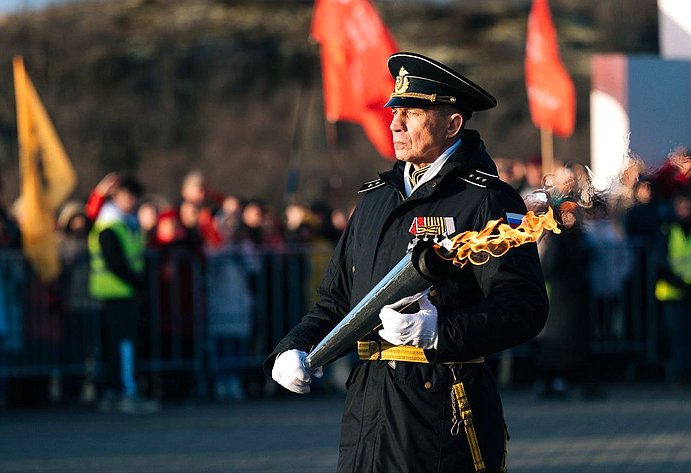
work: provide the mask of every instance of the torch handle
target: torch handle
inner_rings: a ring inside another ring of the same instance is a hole
[[[450,265],[434,254],[430,247],[429,251],[407,253],[390,271],[331,331],[326,337],[315,346],[305,358],[303,364],[307,372],[313,372],[314,368],[320,367],[346,352],[355,342],[374,330],[379,321],[379,312],[384,305],[391,304],[411,295],[431,288],[434,283],[441,281],[448,275]]]

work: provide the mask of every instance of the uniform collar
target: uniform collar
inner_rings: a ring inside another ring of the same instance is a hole
[[[459,139],[442,153],[430,166],[429,168],[414,187],[407,177],[411,171],[410,169],[413,165],[409,162],[406,162],[404,168],[404,188],[406,197],[410,197],[415,190],[419,188],[427,182],[433,179],[437,175],[449,158],[461,145],[461,139]]]

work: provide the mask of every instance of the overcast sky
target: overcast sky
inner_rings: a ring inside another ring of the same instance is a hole
[[[66,0],[0,0],[0,13],[8,13],[30,9],[40,8],[46,5],[53,3],[57,3]]]
[[[70,0],[0,0],[0,14],[31,9],[37,9],[53,3],[58,3],[72,1]],[[453,0],[425,0],[429,3],[445,4],[450,2]],[[418,3],[422,0],[406,0],[409,3]],[[390,2],[400,2],[404,0],[386,0]]]

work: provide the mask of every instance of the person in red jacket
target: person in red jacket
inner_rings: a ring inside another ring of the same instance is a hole
[[[223,239],[214,222],[214,216],[222,204],[223,196],[209,189],[204,174],[200,171],[192,171],[184,177],[181,187],[181,199],[178,206],[178,210],[181,216],[188,211],[182,207],[186,205],[195,207],[198,213],[196,220],[196,228],[201,236],[205,246],[215,248],[219,246],[223,243]]]

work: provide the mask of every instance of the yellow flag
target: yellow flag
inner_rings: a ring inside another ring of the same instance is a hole
[[[21,184],[20,196],[21,202],[19,221],[22,237],[24,254],[42,280],[49,281],[57,277],[60,271],[59,249],[55,229],[55,217],[57,209],[71,193],[76,185],[76,174],[42,103],[26,71],[21,57],[15,57],[13,63],[17,114]]]

